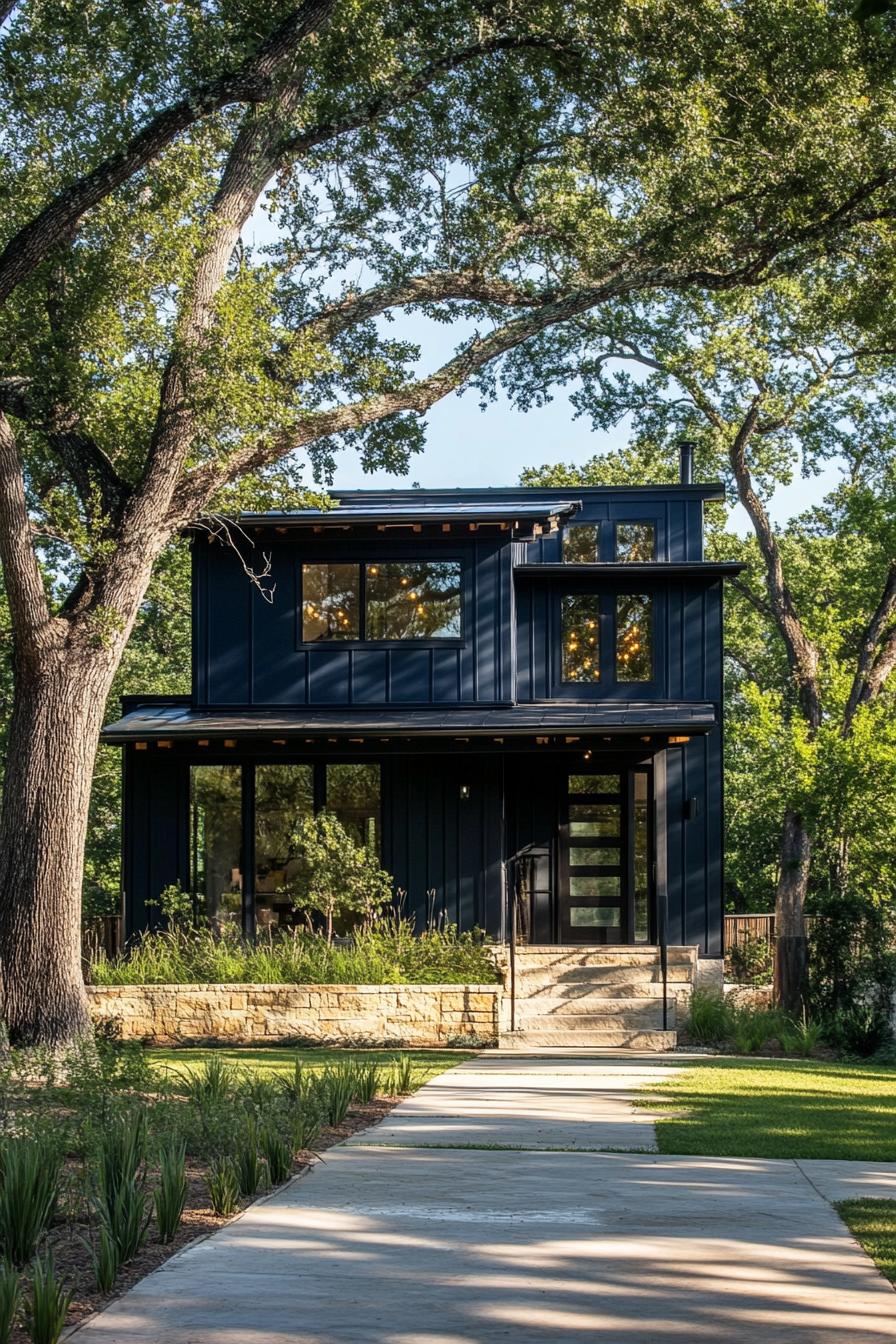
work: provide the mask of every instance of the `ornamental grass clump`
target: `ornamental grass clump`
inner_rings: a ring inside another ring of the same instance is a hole
[[[405,1095],[413,1091],[413,1061],[408,1054],[400,1054],[396,1058],[392,1067],[391,1078],[391,1087],[395,1095]]]
[[[18,1271],[7,1261],[1,1261],[0,1266],[0,1344],[9,1344],[21,1303],[21,1286]]]
[[[96,1244],[90,1244],[91,1263],[96,1287],[102,1292],[111,1291],[117,1277],[121,1264],[121,1254],[118,1244],[107,1222],[100,1221],[97,1231]]]
[[[380,1080],[380,1071],[378,1065],[369,1061],[356,1065],[354,1072],[354,1084],[353,1099],[360,1104],[369,1104],[376,1098]]]
[[[721,992],[707,989],[695,988],[691,996],[685,1027],[688,1036],[694,1041],[703,1045],[718,1045],[726,1041],[730,1036],[732,1028],[732,1007]]]
[[[324,1118],[330,1126],[340,1126],[344,1121],[355,1095],[356,1079],[356,1070],[350,1061],[323,1070],[322,1078],[322,1096],[325,1109]]]
[[[220,1156],[213,1161],[210,1167],[206,1185],[213,1211],[219,1217],[231,1217],[239,1207],[240,1186],[234,1158],[228,1156]]]
[[[255,1195],[260,1186],[267,1184],[268,1172],[261,1150],[257,1124],[253,1117],[249,1117],[245,1124],[235,1156],[235,1163],[239,1192],[242,1197],[249,1198]]]
[[[29,1338],[33,1344],[57,1344],[63,1329],[72,1297],[71,1291],[66,1290],[57,1278],[52,1257],[35,1260],[31,1278],[31,1291],[25,1305],[25,1317]]]
[[[153,1199],[156,1221],[160,1240],[164,1245],[172,1241],[180,1225],[187,1197],[186,1160],[185,1144],[181,1141],[171,1141],[161,1151],[158,1183],[153,1193]]]
[[[291,1177],[293,1168],[293,1150],[288,1142],[271,1125],[261,1130],[259,1136],[259,1148],[266,1164],[268,1177],[272,1185],[281,1185]]]
[[[57,1210],[61,1171],[60,1155],[46,1143],[39,1140],[19,1138],[7,1140],[0,1149],[0,1255],[20,1269],[32,1259]]]
[[[145,1240],[151,1215],[149,1196],[146,1190],[146,1116],[144,1111],[117,1116],[100,1134],[96,1176],[97,1192],[93,1205],[99,1222],[117,1246],[121,1263],[126,1263],[136,1255]]]

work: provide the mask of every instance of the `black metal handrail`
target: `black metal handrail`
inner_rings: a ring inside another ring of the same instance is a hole
[[[668,1029],[668,965],[667,892],[664,883],[657,892],[657,928],[660,955],[662,986],[662,1018],[664,1031]]]

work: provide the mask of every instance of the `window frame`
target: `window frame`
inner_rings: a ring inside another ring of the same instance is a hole
[[[391,554],[371,557],[366,551],[362,557],[337,555],[321,559],[306,556],[298,559],[296,571],[297,597],[295,605],[297,633],[296,645],[301,650],[346,650],[364,648],[382,650],[397,649],[440,649],[464,647],[467,643],[468,557],[460,552],[454,551],[449,553],[408,556]],[[367,638],[367,566],[373,564],[389,564],[408,565],[453,562],[459,566],[460,608],[460,634],[456,636],[394,639]],[[359,571],[359,634],[357,638],[320,641],[304,640],[303,617],[304,595],[303,566],[314,564],[329,565],[354,565]]]
[[[561,700],[610,700],[653,699],[661,695],[667,676],[665,669],[665,624],[661,605],[665,592],[632,576],[628,583],[602,583],[598,589],[595,582],[569,582],[554,584],[550,604],[550,654],[549,658],[551,698]],[[597,597],[599,617],[600,678],[592,681],[564,681],[563,676],[563,599],[572,596]],[[623,681],[618,677],[616,667],[616,627],[617,599],[625,594],[647,598],[651,603],[651,678],[643,681]]]
[[[655,517],[634,517],[630,518],[614,518],[612,529],[612,562],[623,568],[632,564],[644,564],[664,563],[660,558],[660,531],[658,521]],[[619,558],[618,528],[632,526],[650,527],[653,534],[653,555],[650,561],[635,561]]]

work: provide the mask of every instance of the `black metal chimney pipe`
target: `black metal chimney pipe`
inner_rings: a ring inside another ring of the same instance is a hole
[[[680,484],[689,485],[693,483],[695,442],[683,438],[679,443],[680,464],[679,473]]]

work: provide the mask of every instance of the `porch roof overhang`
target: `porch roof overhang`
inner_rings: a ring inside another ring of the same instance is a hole
[[[515,737],[570,733],[583,734],[642,735],[651,733],[692,735],[710,732],[718,722],[716,706],[709,702],[643,702],[532,704],[486,708],[426,709],[387,708],[316,710],[303,708],[240,712],[199,710],[183,705],[147,705],[135,708],[102,730],[103,742],[122,745],[142,739],[231,739],[256,740],[294,736],[313,738],[375,736],[381,738]]]
[[[403,529],[452,531],[455,527],[475,532],[480,528],[496,528],[518,538],[555,530],[582,508],[579,499],[509,498],[496,494],[486,499],[469,500],[421,499],[335,501],[331,509],[308,508],[290,511],[244,512],[232,520],[240,529],[289,533],[297,529],[316,533],[339,531],[352,533],[357,530],[385,532]],[[219,530],[220,520],[201,520],[189,530],[211,532]]]

